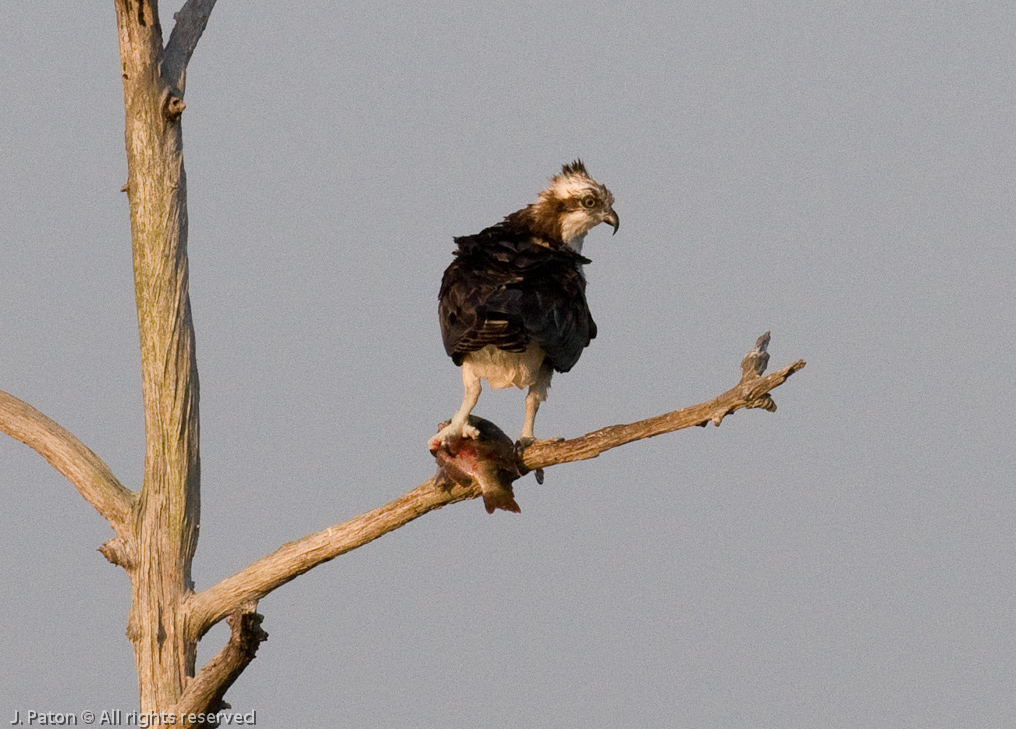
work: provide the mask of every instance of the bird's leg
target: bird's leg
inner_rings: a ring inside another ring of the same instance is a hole
[[[534,428],[535,418],[541,403],[547,399],[547,395],[553,371],[545,362],[539,373],[538,378],[530,387],[526,399],[526,414],[522,432],[517,442],[524,447],[535,441]]]
[[[526,415],[522,431],[518,440],[521,445],[528,445],[534,441],[534,428],[535,418],[540,406],[541,400],[539,396],[534,389],[534,386],[530,386],[526,399]]]
[[[469,415],[477,403],[482,390],[480,377],[476,375],[471,364],[463,361],[462,368],[462,374],[464,389],[464,397],[461,405],[449,424],[440,430],[429,442],[429,447],[432,451],[439,447],[441,443],[458,437],[476,438],[480,435],[478,430],[467,422]]]

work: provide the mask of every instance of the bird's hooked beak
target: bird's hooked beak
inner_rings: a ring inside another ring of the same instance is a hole
[[[612,235],[616,233],[619,228],[619,218],[616,212],[612,208],[603,216],[603,221],[611,224],[614,229],[614,233]]]

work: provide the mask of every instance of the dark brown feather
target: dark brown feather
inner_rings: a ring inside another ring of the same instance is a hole
[[[588,307],[581,265],[591,261],[566,247],[538,232],[542,227],[526,208],[476,235],[456,238],[455,259],[445,271],[439,295],[439,315],[445,351],[460,365],[464,356],[489,344],[508,352],[523,352],[534,340],[546,354],[555,370],[565,372],[572,368],[597,331]]]

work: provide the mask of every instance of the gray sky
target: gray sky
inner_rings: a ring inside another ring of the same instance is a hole
[[[258,710],[258,726],[439,727],[995,727],[1016,725],[1016,655],[1013,328],[1016,12],[1010,3],[489,3],[268,3],[220,3],[190,65],[184,128],[190,207],[191,290],[201,375],[203,518],[194,578],[203,589],[285,542],[391,500],[433,474],[425,441],[461,399],[459,374],[440,346],[435,293],[455,235],[474,233],[530,201],[560,165],[578,156],[615,195],[622,229],[589,234],[588,298],[601,332],[572,372],[558,377],[537,422],[537,436],[569,436],[706,400],[735,384],[740,356],[769,328],[773,368],[803,357],[809,366],[774,393],[779,412],[739,412],[722,424],[645,441],[516,485],[522,515],[487,514],[476,500],[447,508],[302,577],[260,603],[270,640],[226,698],[240,711]],[[0,89],[0,384],[80,436],[133,489],[140,483],[144,444],[127,209],[122,100],[112,3],[7,3],[0,12]],[[112,534],[103,521],[38,455],[7,438],[0,439],[0,656],[0,720],[27,711],[130,710],[137,705],[133,655],[125,635],[129,582],[94,550]],[[477,412],[516,434],[523,418],[522,392],[485,392]],[[227,638],[221,625],[201,645],[206,660]],[[167,35],[176,5],[161,8]]]

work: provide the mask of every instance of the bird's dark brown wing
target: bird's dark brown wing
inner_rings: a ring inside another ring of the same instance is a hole
[[[459,249],[453,262],[445,271],[439,296],[439,315],[445,350],[460,365],[464,356],[489,344],[510,352],[523,352],[533,340],[542,348],[556,371],[566,372],[576,363],[583,349],[597,333],[585,297],[585,281],[579,265],[589,261],[567,249],[556,250],[533,243],[531,234],[501,223],[476,235],[456,239]]]

